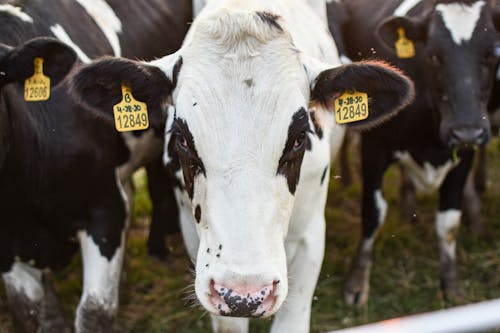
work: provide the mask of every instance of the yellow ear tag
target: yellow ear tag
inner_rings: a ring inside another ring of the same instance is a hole
[[[31,77],[25,80],[24,91],[24,97],[26,101],[45,101],[49,99],[50,95],[50,78],[43,74],[43,65],[44,59],[39,57],[34,59],[34,75]]]
[[[354,122],[359,121],[366,119],[369,115],[368,102],[368,94],[359,92],[349,93],[347,92],[335,99],[334,105],[335,111],[335,118],[337,124],[342,124]]]
[[[412,58],[415,56],[415,49],[413,41],[409,39],[406,37],[404,28],[399,27],[397,30],[398,35],[398,39],[395,44],[396,53],[398,57],[403,59]]]
[[[122,90],[122,101],[113,107],[114,113],[116,131],[122,132],[147,129],[149,126],[147,107],[146,103],[140,102],[133,97],[130,87],[122,84],[121,88]]]

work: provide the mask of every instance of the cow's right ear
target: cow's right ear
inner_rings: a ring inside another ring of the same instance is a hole
[[[172,82],[160,68],[141,62],[120,58],[105,57],[90,64],[82,66],[71,79],[71,92],[78,102],[82,104],[97,115],[110,123],[114,123],[113,116],[113,106],[122,100],[122,84],[130,87],[132,94],[136,100],[146,103],[148,108],[149,122],[152,127],[157,129],[162,128],[164,119],[162,115],[172,90]]]
[[[400,16],[395,17],[390,17],[381,22],[377,27],[375,31],[375,36],[388,51],[392,53],[396,53],[395,47],[396,41],[400,38],[398,31],[400,28],[404,29],[405,36],[412,41],[419,41],[425,43],[427,36],[427,21],[424,19],[417,19],[412,17]]]
[[[34,75],[34,62],[35,58],[43,58],[43,73],[51,79],[51,83],[54,87],[65,78],[72,68],[77,59],[75,51],[69,46],[54,38],[40,37],[29,40],[23,44],[14,48],[4,45],[0,45],[0,72],[3,73],[0,81],[0,85],[12,82],[18,82],[23,84],[25,80]]]

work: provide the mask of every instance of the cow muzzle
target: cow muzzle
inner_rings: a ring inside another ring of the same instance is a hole
[[[276,310],[274,308],[277,302],[277,291],[280,281],[276,280],[271,283],[263,285],[262,284],[248,285],[238,285],[219,283],[211,279],[210,284],[210,294],[209,298],[212,305],[220,315],[224,316],[241,317],[266,317],[272,315]]]
[[[448,143],[451,148],[470,148],[476,146],[481,146],[486,144],[489,140],[490,135],[488,129],[479,126],[465,125],[451,127],[448,136]]]

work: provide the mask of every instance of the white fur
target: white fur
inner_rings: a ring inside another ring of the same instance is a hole
[[[440,13],[445,25],[449,31],[455,43],[459,45],[470,40],[476,27],[478,20],[479,20],[482,9],[485,5],[485,1],[478,1],[469,6],[460,3],[440,4],[436,5],[436,11]]]
[[[437,213],[435,225],[440,244],[440,248],[448,258],[455,259],[456,254],[456,241],[453,234],[452,235],[452,230],[458,227],[460,223],[461,211],[454,209],[449,210]]]
[[[4,283],[14,288],[17,292],[25,295],[31,302],[38,302],[43,298],[44,294],[43,287],[41,283],[42,275],[42,271],[22,262],[16,261],[9,272],[3,274]]]
[[[118,34],[122,32],[122,23],[113,10],[110,5],[103,0],[76,0],[88,13],[94,20],[108,40],[113,50],[115,56],[121,56],[121,48]]]
[[[404,16],[408,14],[408,12],[424,0],[403,0],[394,12],[393,16]]]
[[[444,164],[436,168],[428,162],[424,162],[423,167],[416,163],[410,153],[406,151],[402,152],[397,150],[394,154],[402,166],[406,168],[413,183],[419,191],[426,193],[430,193],[439,188],[450,170],[456,166],[459,161],[454,162],[449,160]]]
[[[53,25],[55,26],[50,27],[50,29],[55,36],[57,38],[68,45],[73,48],[73,49],[77,54],[81,61],[85,63],[90,63],[91,61],[89,57],[80,49],[80,47],[75,44],[62,26],[58,24]]]
[[[306,151],[295,196],[291,195],[285,177],[276,173],[293,116],[300,108],[309,109],[310,87],[319,70],[340,65],[336,47],[328,31],[326,21],[319,18],[305,0],[246,1],[238,0],[209,1],[193,23],[181,49],[174,54],[150,63],[159,67],[171,78],[174,63],[182,56],[183,63],[173,97],[177,116],[185,120],[193,136],[197,151],[205,167],[206,177],[199,175],[195,178],[192,205],[186,200],[186,193],[176,192],[177,198],[192,210],[199,204],[201,208],[201,223],[181,216],[183,233],[188,243],[196,239],[197,244],[187,244],[196,266],[195,290],[202,305],[212,312],[216,312],[209,300],[209,285],[212,280],[219,284],[261,286],[280,281],[275,290],[276,303],[269,315],[276,311],[288,295],[288,300],[278,312],[272,328],[273,332],[308,332],[312,297],[321,266],[324,248],[324,210],[328,183],[320,184],[321,175],[330,161],[330,138],[335,138],[335,154],[340,144],[345,129],[334,123],[332,113],[320,108],[315,111],[323,127],[324,135],[322,140],[310,133],[313,151]],[[258,10],[279,14],[284,33],[264,22],[254,14]],[[170,159],[165,151],[164,163]],[[171,139],[168,131],[165,142]],[[166,129],[171,126],[171,116]]]
[[[18,18],[25,22],[32,23],[34,22],[32,17],[26,13],[22,11],[21,7],[16,7],[9,4],[4,4],[0,5],[0,12],[5,12]]]
[[[129,201],[120,181],[117,168],[115,171],[116,182],[126,209],[126,216],[124,226],[124,230],[121,231],[121,241],[120,245],[116,250],[111,260],[103,256],[94,239],[84,231],[80,231],[76,234],[80,242],[83,267],[83,289],[82,294],[76,315],[75,324],[77,333],[83,327],[81,313],[82,307],[89,298],[91,298],[100,305],[102,309],[107,310],[111,313],[116,313],[118,305],[119,290],[124,254],[126,230],[130,222]]]

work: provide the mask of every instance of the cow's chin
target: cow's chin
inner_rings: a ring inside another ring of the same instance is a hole
[[[222,316],[239,317],[264,318],[273,315],[283,303],[287,295],[288,285],[285,255],[279,262],[283,265],[258,265],[259,258],[252,260],[256,267],[245,265],[251,272],[247,273],[239,264],[234,271],[229,264],[220,264],[212,262],[208,264],[198,256],[196,269],[195,290],[197,298],[205,309],[211,313]]]

